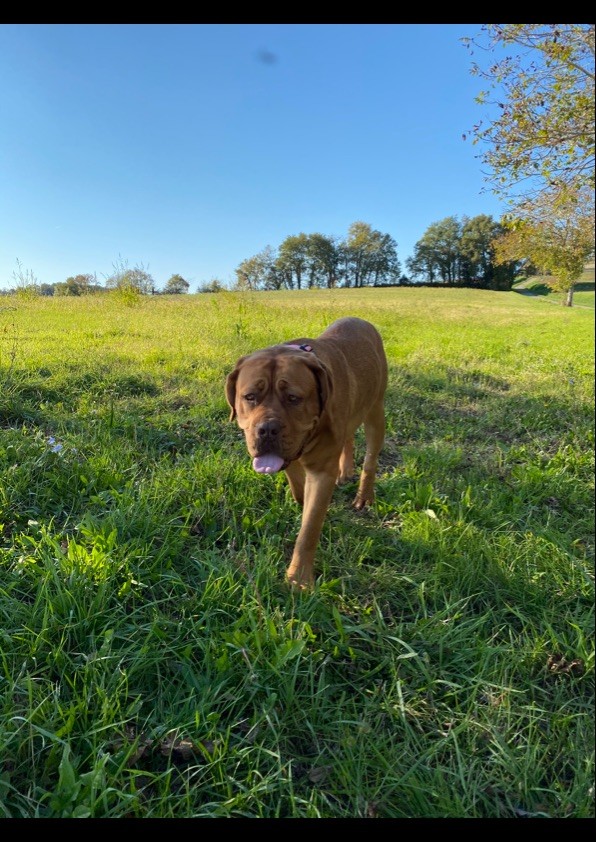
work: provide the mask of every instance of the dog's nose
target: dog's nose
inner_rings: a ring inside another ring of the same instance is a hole
[[[267,440],[274,440],[278,437],[280,430],[280,423],[276,420],[267,420],[257,425],[257,435],[262,441]]]

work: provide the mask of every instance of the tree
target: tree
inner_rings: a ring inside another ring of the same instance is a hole
[[[113,264],[113,273],[106,278],[106,287],[111,289],[130,290],[134,291],[140,294],[150,294],[154,292],[155,288],[155,282],[153,278],[149,273],[142,263],[136,266],[132,269],[128,267],[128,262],[119,257],[118,261]]]
[[[508,54],[483,71],[474,63],[472,72],[489,81],[491,88],[499,96],[490,103],[499,109],[498,116],[484,127],[480,124],[474,127],[475,143],[485,142],[488,148],[480,157],[492,170],[488,177],[496,194],[506,198],[511,209],[504,219],[506,230],[495,242],[498,260],[524,259],[553,274],[555,287],[566,293],[564,304],[572,305],[574,287],[593,248],[594,222],[595,24],[490,24],[482,27],[488,48],[473,39],[466,43],[494,51],[498,49],[517,50],[517,54]],[[477,99],[486,102],[491,93],[484,91]]]
[[[277,268],[281,275],[285,280],[287,285],[291,288],[301,289],[303,276],[307,268],[309,260],[309,237],[303,233],[287,237],[281,244],[278,249]]]
[[[401,266],[397,254],[397,244],[393,238],[388,234],[382,234],[376,231],[375,235],[377,247],[371,256],[371,269],[373,280],[373,286],[377,286],[385,284],[394,284],[398,281],[401,270]]]
[[[341,253],[345,262],[345,285],[359,287],[369,284],[377,285],[385,283],[396,283],[400,272],[400,266],[397,254],[397,245],[392,237],[388,234],[383,234],[368,223],[361,221],[355,221],[349,228]]]
[[[97,285],[97,279],[95,274],[85,273],[67,278],[65,283],[72,288],[76,288],[79,292],[74,294],[87,294],[93,291]]]
[[[464,283],[484,288],[510,290],[514,281],[519,267],[519,260],[507,261],[497,264],[495,257],[494,241],[505,231],[504,225],[495,221],[490,215],[481,214],[471,218],[464,217],[461,229],[459,249],[460,280]]]
[[[77,285],[73,281],[70,277],[67,281],[54,283],[54,294],[56,297],[69,296],[80,296],[80,291]]]
[[[223,291],[225,287],[222,281],[216,278],[212,278],[209,282],[202,282],[197,289],[197,293],[217,293]]]
[[[487,24],[482,27],[482,34],[475,39],[463,39],[469,48],[479,47],[490,52],[508,49],[508,54],[494,62],[486,70],[473,63],[472,73],[488,81],[491,90],[482,92],[476,100],[498,108],[498,116],[487,125],[480,123],[473,128],[474,142],[486,143],[488,148],[479,156],[492,170],[488,177],[496,194],[506,198],[514,207],[520,200],[531,201],[544,189],[548,192],[550,205],[564,204],[585,187],[594,188],[594,123],[595,117],[594,64],[595,24]],[[518,50],[518,54],[511,54],[510,49]],[[495,93],[497,99],[489,99]]]
[[[423,278],[431,283],[439,279],[444,283],[452,285],[463,285],[494,289],[510,289],[515,279],[518,266],[518,261],[503,262],[501,266],[496,263],[493,241],[504,231],[503,225],[487,215],[482,214],[471,218],[465,217],[461,222],[453,215],[430,225],[419,241],[415,244],[413,256],[406,261],[408,269],[414,278]]]
[[[65,282],[59,282],[54,285],[54,294],[57,296],[79,296],[83,294],[88,294],[96,288],[96,276],[91,274],[78,274],[80,275],[68,277]]]
[[[459,278],[459,268],[461,229],[461,225],[456,216],[450,216],[430,225],[419,242],[426,260],[431,267],[433,276],[438,275],[443,283],[454,284]]]
[[[187,293],[190,287],[190,283],[184,279],[180,274],[173,274],[165,284],[163,292],[166,294],[182,294]]]
[[[591,191],[586,188],[580,194],[580,202],[571,197],[567,203],[563,202],[560,194],[555,195],[543,193],[539,202],[535,199],[532,204],[532,214],[521,217],[511,216],[507,221],[506,231],[496,240],[494,245],[498,262],[527,259],[554,278],[553,288],[566,294],[562,304],[572,307],[575,284],[583,272],[586,263],[594,254],[594,214],[590,202]]]
[[[336,286],[339,274],[339,253],[333,238],[317,233],[308,235],[307,250],[307,269],[309,277],[308,284],[309,288],[315,286],[326,286],[331,289]]]
[[[238,290],[250,290],[279,289],[282,283],[277,268],[275,252],[270,246],[266,246],[263,250],[252,257],[241,262],[235,271],[237,279],[235,287]]]
[[[371,225],[362,221],[356,221],[350,225],[345,243],[346,266],[348,273],[345,280],[346,286],[362,287],[368,270],[368,258],[374,247],[374,233]]]
[[[155,283],[153,277],[144,269],[140,267],[136,267],[126,272],[117,286],[124,287],[129,287],[135,289],[142,294],[152,294],[155,289]]]
[[[430,283],[434,283],[438,272],[437,263],[434,250],[431,245],[420,239],[414,246],[414,254],[406,260],[406,266],[412,277],[418,279],[423,278]]]

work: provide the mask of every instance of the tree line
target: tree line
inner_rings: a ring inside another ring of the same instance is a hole
[[[367,222],[357,221],[352,224],[345,239],[319,233],[291,235],[284,240],[277,249],[267,246],[259,253],[242,261],[235,271],[236,275],[235,288],[239,290],[264,290],[325,288],[375,286],[398,283],[401,267],[397,254],[397,245],[392,236],[375,229]]]
[[[17,259],[17,270],[13,273],[14,287],[6,291],[0,290],[0,294],[24,293],[30,296],[38,295],[47,296],[78,296],[104,293],[115,290],[134,295],[176,294],[187,293],[191,284],[179,274],[173,274],[166,283],[163,290],[159,290],[154,279],[146,267],[142,264],[130,268],[127,261],[120,258],[113,265],[113,272],[105,278],[105,286],[98,282],[97,273],[83,273],[68,277],[64,282],[48,283],[40,283],[31,270],[25,270]]]
[[[350,225],[346,238],[313,233],[287,236],[277,249],[267,246],[259,253],[242,261],[236,269],[236,282],[232,288],[239,291],[296,290],[319,288],[353,288],[403,285],[420,282],[508,290],[514,282],[519,260],[497,265],[492,241],[502,232],[502,226],[486,214],[459,221],[455,215],[432,224],[415,246],[414,255],[405,261],[409,275],[403,274],[395,239],[360,220]],[[191,284],[179,274],[172,275],[161,291],[146,267],[142,264],[131,268],[120,258],[102,286],[94,274],[80,274],[54,284],[39,284],[32,274],[21,270],[14,274],[17,290],[26,290],[31,294],[70,296],[97,294],[113,290],[132,295],[188,293]],[[197,292],[218,292],[226,288],[222,281],[213,279],[198,285]]]
[[[461,223],[455,215],[432,224],[415,246],[414,255],[406,260],[406,267],[410,275],[403,274],[397,251],[397,243],[391,235],[372,228],[371,224],[361,221],[354,222],[343,239],[317,233],[288,236],[277,249],[267,246],[259,253],[242,261],[236,271],[236,290],[264,290],[380,286],[426,282],[494,289],[510,289],[521,261],[515,260],[496,265],[493,241],[504,232],[502,226],[486,214],[470,218],[464,217]]]
[[[504,226],[488,215],[482,214],[470,218],[464,217],[461,221],[455,216],[450,216],[430,225],[421,239],[415,244],[413,256],[407,260],[408,270],[413,278],[431,283],[441,282],[448,285],[472,286],[488,289],[506,290],[510,289],[522,267],[523,262],[517,259],[497,263],[496,242],[504,233]],[[531,271],[533,267],[528,263],[524,268],[526,272]]]

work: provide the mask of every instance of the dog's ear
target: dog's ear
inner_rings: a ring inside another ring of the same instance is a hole
[[[234,370],[227,376],[225,386],[226,399],[231,408],[229,419],[231,422],[235,419],[237,414],[235,407],[236,385],[239,374],[242,358],[238,362]]]
[[[309,368],[312,370],[317,382],[320,414],[322,414],[324,408],[333,391],[333,385],[331,376],[327,367],[317,358],[313,355],[309,354],[305,361]]]

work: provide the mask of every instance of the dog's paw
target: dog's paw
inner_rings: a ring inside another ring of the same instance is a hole
[[[352,505],[355,509],[359,511],[371,505],[374,501],[374,495],[362,495],[358,493],[355,498]]]
[[[314,576],[304,571],[291,571],[289,568],[286,574],[286,582],[292,591],[301,592],[311,591],[314,587]]]
[[[340,486],[346,484],[355,480],[357,475],[353,472],[352,473],[340,474],[336,481],[336,485]]]

